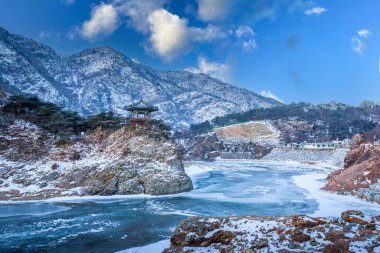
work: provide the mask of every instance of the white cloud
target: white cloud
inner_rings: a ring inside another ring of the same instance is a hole
[[[226,37],[226,34],[218,27],[210,25],[204,28],[189,27],[186,19],[182,19],[178,16],[169,12],[164,9],[153,11],[148,17],[148,22],[150,26],[149,30],[150,32],[150,40],[153,50],[159,55],[167,60],[171,60],[178,55],[186,53],[194,42],[208,42]]]
[[[116,30],[123,18],[127,17],[126,22],[137,31],[142,33],[148,36],[148,40],[150,45],[145,47],[153,51],[166,60],[170,60],[179,55],[188,52],[193,42],[210,42],[216,39],[220,39],[228,36],[218,26],[210,25],[204,28],[188,27],[188,21],[162,8],[167,0],[114,0],[109,4],[102,3],[92,9],[91,19],[83,23],[82,27],[75,29],[67,34],[70,39],[74,39],[78,34],[89,40],[93,40],[101,36],[109,35]]]
[[[164,4],[165,4],[166,0],[143,0],[145,1],[139,0],[113,0],[112,3],[120,14],[129,18],[128,23],[131,27],[135,28],[138,31],[144,33],[149,33],[149,25],[147,17],[152,13],[157,10],[161,9]]]
[[[61,0],[61,3],[66,4],[68,5],[76,3],[75,2],[75,0]]]
[[[113,33],[117,29],[119,22],[118,14],[115,8],[110,4],[106,4],[102,3],[94,7],[92,11],[90,20],[85,21],[82,26],[80,30],[80,34],[85,38],[89,40],[93,40],[100,36],[105,36]]]
[[[77,27],[65,35],[70,39],[74,39],[79,35],[88,40],[94,40],[99,37],[108,35],[114,32],[118,27],[121,22],[125,22],[130,26],[147,37],[146,49],[152,51],[161,57],[169,61],[177,56],[188,52],[194,43],[209,42],[227,37],[226,33],[218,27],[210,24],[204,28],[196,27],[190,27],[187,20],[176,15],[163,8],[167,0],[111,0],[110,4],[101,3],[93,8],[90,20],[85,21],[81,27]]]
[[[61,34],[57,32],[45,31],[40,31],[38,34],[38,39],[45,41],[46,40],[51,40],[59,42],[61,38]]]
[[[246,26],[239,26],[238,29],[236,29],[235,33],[236,37],[240,38],[244,36],[254,36],[255,34],[253,30],[248,26],[244,25]]]
[[[357,53],[361,55],[363,55],[366,48],[366,44],[364,40],[370,36],[372,34],[370,30],[366,29],[362,29],[357,32],[357,36],[356,34],[352,39],[351,37],[351,42],[353,45],[353,50]]]
[[[228,15],[229,6],[233,0],[198,0],[198,15],[201,20],[206,21],[222,20],[223,19]]]
[[[194,41],[200,41],[200,42],[204,41],[209,42],[217,39],[221,39],[226,37],[228,35],[218,27],[213,25],[209,25],[205,28],[200,28],[190,27],[189,30],[189,35],[191,35]]]
[[[322,14],[327,11],[325,8],[321,7],[313,7],[313,8],[306,10],[304,13],[309,16],[310,15],[315,15],[317,16]]]
[[[186,50],[189,44],[187,30],[187,21],[179,18],[178,16],[171,13],[164,9],[160,9],[151,13],[148,17],[148,22],[150,26],[150,31],[151,33],[150,40],[155,51],[161,56],[169,60],[174,57],[182,51]]]
[[[132,61],[138,64],[140,64],[140,62],[135,58],[131,58]]]
[[[223,81],[226,82],[231,82],[232,78],[231,79],[232,73],[232,68],[230,64],[226,63],[225,64],[214,62],[208,62],[206,58],[201,56],[199,57],[198,58],[198,66],[197,68],[193,67],[186,68],[185,71],[186,71],[196,74],[202,73],[210,76]]]
[[[352,38],[351,41],[353,45],[353,50],[357,53],[362,55],[363,54],[366,47],[366,45],[362,40],[355,36],[355,37]]]
[[[271,92],[269,91],[263,90],[262,92],[261,90],[261,95],[265,97],[271,98],[279,102],[284,103],[283,101]]]
[[[244,26],[239,26],[238,29],[235,30],[235,36],[240,39],[241,39],[239,43],[240,43],[244,51],[249,52],[257,48],[257,43],[255,39],[254,40],[255,33],[249,26],[243,25]]]
[[[370,30],[366,29],[362,29],[364,30],[359,30],[357,33],[359,37],[366,38],[370,36],[372,34]]]
[[[245,42],[244,40],[242,45],[244,50],[246,51],[250,51],[257,48],[257,43],[255,39],[250,39],[246,41]]]

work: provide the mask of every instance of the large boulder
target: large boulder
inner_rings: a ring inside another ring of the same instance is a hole
[[[301,215],[286,217],[266,217],[256,216],[234,217],[190,217],[179,224],[172,234],[170,240],[171,246],[163,251],[166,253],[189,252],[291,252],[377,252],[379,245],[379,240],[380,232],[379,228],[380,222],[380,217],[375,217],[365,216],[362,212],[351,210],[343,213],[340,219],[330,219],[321,217],[317,218]]]
[[[0,166],[4,167],[0,174],[0,189],[7,189],[0,192],[0,200],[7,199],[37,199],[49,197],[73,195],[149,194],[154,195],[172,194],[192,190],[192,180],[186,175],[179,150],[176,145],[163,130],[152,124],[136,127],[131,126],[123,127],[108,136],[101,128],[83,138],[63,141],[28,123],[19,121],[7,127],[3,132],[7,134],[0,137]]]
[[[372,185],[375,184],[380,177],[380,151],[373,146],[364,144],[364,139],[362,135],[355,135],[352,140],[351,147],[345,158],[345,165],[343,169],[332,172],[327,178],[327,182],[323,189],[325,190],[337,192],[350,192],[358,190],[362,188],[368,188]]]

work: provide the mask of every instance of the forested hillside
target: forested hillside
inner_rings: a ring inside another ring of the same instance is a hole
[[[276,127],[282,132],[282,138],[284,142],[321,141],[328,141],[330,140],[351,138],[353,134],[372,130],[377,124],[380,118],[380,105],[367,101],[362,103],[359,107],[356,107],[334,102],[328,104],[314,105],[307,103],[296,103],[270,108],[259,108],[240,113],[231,114],[221,117],[216,117],[214,120],[192,125],[189,132],[181,134],[187,134],[196,135],[209,132],[215,127],[218,127],[255,120],[271,120]]]

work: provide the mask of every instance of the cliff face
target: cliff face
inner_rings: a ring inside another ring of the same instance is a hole
[[[192,190],[192,180],[185,174],[177,147],[161,130],[152,125],[135,128],[131,127],[118,130],[109,136],[100,129],[90,135],[77,140],[61,141],[55,136],[27,122],[21,121],[16,122],[2,129],[0,137],[0,200],[15,199],[37,199],[60,196],[87,195],[142,194],[160,195],[177,193]]]
[[[335,171],[328,176],[326,186],[322,189],[337,192],[351,192],[355,194],[362,191],[362,189],[373,189],[377,187],[377,183],[380,178],[380,150],[373,146],[364,144],[364,139],[362,135],[355,135],[352,140],[352,143],[350,149],[345,158],[343,169]],[[367,200],[376,200],[377,198],[380,204],[380,192],[376,198],[376,191],[372,192]]]
[[[204,135],[196,136],[191,139],[181,140],[180,144],[182,145],[183,150],[185,159],[190,160],[213,161],[217,158],[232,159],[259,159],[271,152],[273,147],[269,145],[265,146],[252,142],[239,142],[231,143],[225,142],[218,137],[216,133],[211,133]]]
[[[374,217],[369,217],[358,211],[351,210],[342,213],[341,218],[331,220],[324,218],[314,218],[302,215],[287,217],[260,217],[256,216],[240,217],[192,217],[185,220],[176,228],[171,237],[171,247],[163,251],[166,253],[183,252],[285,252],[323,252],[327,253],[346,252],[377,252],[380,248],[379,243],[380,229],[379,231],[380,220],[380,216]]]

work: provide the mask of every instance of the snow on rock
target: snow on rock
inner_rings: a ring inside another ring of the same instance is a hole
[[[344,168],[335,171],[330,174],[327,179],[327,182],[323,189],[330,191],[348,193],[358,197],[369,201],[373,201],[380,204],[380,151],[375,146],[364,144],[364,136],[357,134],[352,139],[351,147],[344,160]]]
[[[340,219],[313,218],[303,215],[298,215],[287,217],[262,217],[258,216],[238,217],[192,217],[185,220],[176,228],[171,237],[171,246],[164,251],[165,253],[178,252],[329,252],[349,252],[349,250],[356,252],[371,252],[379,246],[380,226],[380,216],[372,217],[368,217],[358,211],[350,210],[342,213]]]
[[[82,139],[63,141],[48,133],[36,126],[24,121],[16,121],[15,123],[1,129],[0,142],[0,200],[39,199],[64,196],[143,194],[160,195],[177,193],[192,190],[192,180],[186,175],[175,143],[163,132],[155,126],[150,124],[138,127],[124,127],[108,136],[99,129],[92,134]]]

